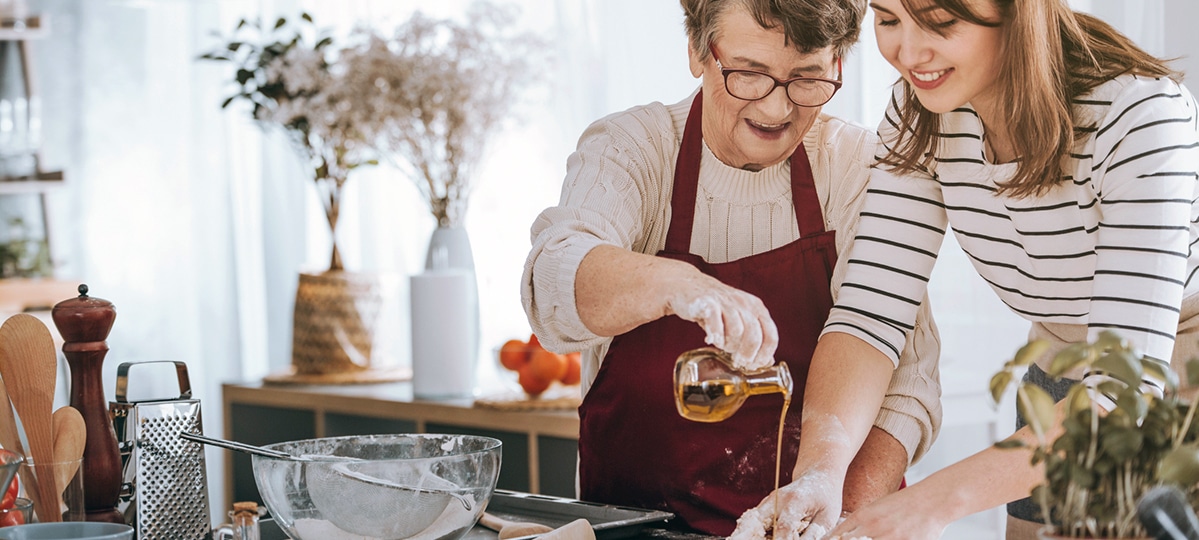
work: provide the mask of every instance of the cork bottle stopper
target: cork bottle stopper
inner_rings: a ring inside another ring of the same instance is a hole
[[[257,514],[257,503],[252,501],[248,502],[235,502],[233,505],[233,511],[236,513],[246,512],[253,513]]]
[[[257,502],[235,502],[233,505],[233,520],[235,526],[244,525],[249,525],[257,522],[258,514],[258,509]]]

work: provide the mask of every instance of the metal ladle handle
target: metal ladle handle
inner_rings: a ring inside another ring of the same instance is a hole
[[[198,443],[216,446],[245,453],[278,459],[307,462],[313,460],[309,458],[296,456],[284,452],[238,442],[214,438],[187,432],[179,432],[179,438]]]

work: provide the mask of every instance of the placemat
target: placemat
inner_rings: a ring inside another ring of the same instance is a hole
[[[581,389],[579,385],[565,386],[556,383],[535,399],[522,391],[516,390],[508,390],[474,399],[474,407],[502,410],[517,411],[544,410],[576,410],[581,403]]]
[[[409,380],[412,376],[411,368],[400,367],[381,369],[370,369],[359,371],[340,373],[312,374],[301,374],[296,372],[294,366],[289,366],[286,370],[265,376],[262,381],[266,384],[298,384],[331,385],[368,384]]]

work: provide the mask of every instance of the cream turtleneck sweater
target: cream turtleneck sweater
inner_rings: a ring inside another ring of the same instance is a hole
[[[595,245],[606,244],[654,255],[665,246],[675,165],[692,97],[670,106],[654,103],[614,114],[593,123],[582,135],[576,151],[569,157],[560,205],[546,209],[531,226],[532,248],[524,270],[521,299],[534,331],[546,348],[558,351],[583,350],[583,386],[586,393],[612,338],[595,335],[582,324],[575,305],[574,278],[581,260]],[[789,161],[755,172],[723,165],[705,145],[702,158],[691,251],[712,263],[722,263],[767,251],[795,241],[800,236],[791,197]],[[838,254],[845,254],[856,232],[857,220],[878,138],[869,130],[823,114],[806,134],[804,142],[811,165],[827,229],[836,231]],[[875,424],[902,442],[914,462],[932,444],[941,422],[940,388],[936,366],[941,345],[928,306],[924,301]],[[831,287],[835,300],[845,271],[845,256],[840,255]]]

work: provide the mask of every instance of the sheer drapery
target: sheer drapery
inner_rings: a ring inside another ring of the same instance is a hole
[[[291,16],[306,9],[322,24],[343,32],[359,21],[393,25],[419,7],[436,16],[457,16],[467,0],[352,0],[337,3],[315,0],[206,1],[32,0],[32,8],[51,15],[53,34],[36,45],[42,83],[47,163],[67,170],[68,186],[52,196],[56,252],[62,277],[88,282],[95,295],[114,301],[118,311],[106,364],[106,390],[119,362],[167,359],[186,361],[205,410],[205,430],[221,434],[220,382],[255,379],[289,365],[292,298],[299,269],[320,269],[328,261],[328,232],[311,187],[311,176],[282,138],[253,126],[244,109],[219,110],[232,75],[227,66],[195,60],[220,42],[208,33],[231,29],[239,18]],[[675,102],[697,86],[688,70],[680,7],[674,0],[522,0],[523,24],[550,39],[545,83],[520,110],[522,120],[495,139],[479,172],[465,224],[475,245],[485,349],[529,332],[519,303],[518,280],[529,244],[528,227],[539,211],[557,201],[566,158],[586,124],[604,115],[650,101]],[[389,166],[358,171],[350,181],[338,235],[348,269],[387,272],[402,277],[419,270],[434,221],[410,181]],[[1021,327],[978,281],[966,261],[948,256],[939,264],[932,292],[945,339],[947,362],[988,349],[1000,357],[1024,339]],[[878,56],[869,17],[862,42],[846,62],[845,86],[825,111],[871,126],[877,125],[895,72]],[[1161,52],[1162,0],[1128,3],[1118,0],[1075,1],[1114,22],[1154,52]],[[406,280],[401,279],[388,312],[382,352],[401,364],[409,360]],[[223,509],[223,452],[211,451],[208,456],[214,508]],[[173,374],[152,374],[144,385],[162,392],[174,384]]]

